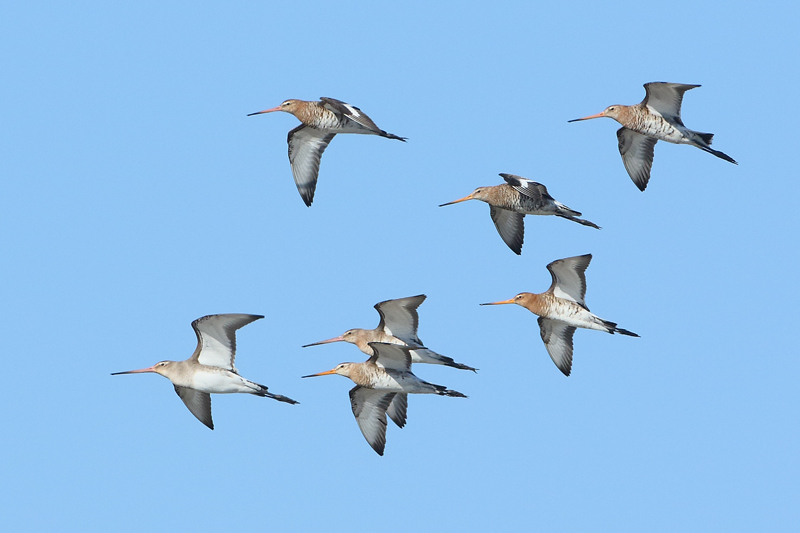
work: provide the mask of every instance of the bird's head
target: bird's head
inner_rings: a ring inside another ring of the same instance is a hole
[[[130,374],[137,373],[156,373],[166,377],[169,372],[170,368],[174,363],[174,361],[161,361],[150,367],[142,369],[120,372],[112,373],[112,375]]]
[[[493,305],[512,304],[516,304],[521,306],[526,307],[528,302],[533,295],[532,293],[523,292],[508,300],[488,303],[480,304],[481,305]]]
[[[480,187],[475,189],[472,193],[467,196],[457,200],[442,204],[438,207],[441,207],[458,203],[473,199],[478,200],[487,201],[492,187]]]
[[[293,114],[300,108],[302,101],[294,99],[290,99],[283,102],[277,107],[249,114],[247,115],[250,116],[278,111],[281,111]]]
[[[613,105],[608,107],[600,113],[593,115],[577,119],[570,120],[567,122],[573,122],[605,117],[611,118],[615,120],[619,121],[622,114],[624,113],[628,106],[620,105]]]
[[[331,343],[338,342],[346,342],[357,345],[364,335],[365,330],[361,329],[350,329],[341,335],[333,338],[305,345],[302,347],[307,347]]]
[[[323,372],[305,376],[301,376],[304,378],[313,377],[336,374],[341,376],[350,377],[351,371],[355,363],[341,363],[334,368],[330,370]]]

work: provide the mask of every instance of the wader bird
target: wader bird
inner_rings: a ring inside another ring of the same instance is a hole
[[[367,362],[359,363],[342,363],[331,370],[306,376],[303,378],[337,374],[350,378],[356,385],[349,393],[353,412],[362,433],[369,444],[380,455],[384,454],[387,421],[386,414],[401,428],[406,424],[407,394],[434,394],[446,396],[467,398],[464,394],[419,379],[410,371],[411,359],[409,347],[392,344],[374,342],[369,345],[374,353]]]
[[[586,286],[585,271],[593,257],[589,254],[555,261],[547,265],[552,277],[552,283],[548,290],[539,294],[523,292],[509,300],[484,304],[480,305],[518,304],[537,315],[542,339],[550,356],[556,365],[565,375],[569,376],[571,371],[573,350],[573,334],[578,327],[637,337],[636,333],[617,327],[616,323],[601,318],[591,313],[584,301]]]
[[[500,173],[507,183],[498,185],[478,188],[466,197],[440,205],[440,207],[475,199],[483,201],[490,205],[490,215],[501,237],[511,250],[520,256],[524,235],[524,215],[555,215],[593,228],[600,229],[596,224],[578,217],[580,213],[555,200],[548,192],[544,185],[516,175]]]
[[[734,159],[722,152],[710,148],[714,134],[692,131],[683,124],[680,115],[680,110],[683,96],[686,91],[701,86],[659,82],[644,84],[646,95],[643,101],[636,105],[613,105],[598,114],[568,121],[572,122],[604,117],[612,118],[624,126],[617,131],[619,150],[628,174],[639,189],[643,192],[648,184],[654,153],[654,147],[658,139],[677,144],[690,144],[729,162],[738,164]]]
[[[112,375],[139,373],[157,373],[169,379],[173,384],[176,392],[193,415],[205,425],[213,430],[210,393],[246,393],[274,399],[283,402],[294,404],[299,403],[285,396],[269,393],[267,387],[248,380],[240,376],[234,365],[236,349],[235,330],[264,317],[259,315],[239,314],[220,314],[206,316],[195,320],[192,325],[198,340],[197,348],[189,359],[182,361],[163,361],[144,369],[113,373]]]
[[[294,178],[299,192],[307,206],[311,206],[314,197],[321,156],[335,135],[341,133],[370,134],[406,142],[406,138],[389,133],[381,129],[365,114],[358,108],[336,99],[323,97],[318,101],[287,100],[275,108],[249,114],[248,116],[280,111],[292,114],[303,123],[288,133],[288,154]]]

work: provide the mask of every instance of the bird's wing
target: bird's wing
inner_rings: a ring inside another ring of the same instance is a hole
[[[195,417],[205,425],[212,430],[214,429],[211,411],[211,398],[209,393],[199,391],[189,388],[175,385],[174,387],[176,392],[189,410]]]
[[[367,344],[373,349],[374,353],[370,360],[386,369],[402,371],[409,371],[411,366],[411,357],[409,347],[399,345],[380,342],[371,342]]]
[[[499,175],[514,189],[521,194],[539,203],[546,203],[545,200],[553,200],[544,185],[539,183],[516,175],[500,173]]]
[[[357,386],[349,391],[352,410],[363,435],[370,445],[379,455],[383,455],[385,446],[387,422],[386,412],[396,394]]]
[[[352,105],[336,99],[327,97],[321,97],[320,100],[322,101],[325,108],[333,112],[344,116],[362,126],[377,133],[383,131],[364,113],[358,108]]]
[[[524,215],[493,206],[490,206],[490,214],[498,232],[503,240],[509,247],[513,251],[520,256],[524,237]]]
[[[642,103],[658,112],[661,115],[668,120],[683,125],[680,115],[680,110],[684,93],[689,90],[701,86],[660,82],[652,82],[644,85],[646,92],[646,96]]]
[[[585,271],[589,264],[592,258],[591,253],[586,255],[571,257],[554,261],[547,265],[547,269],[551,272],[552,283],[548,291],[557,297],[573,301],[586,308],[585,301],[584,301],[586,289]]]
[[[294,179],[299,193],[308,207],[312,204],[319,172],[319,167],[322,154],[336,134],[302,125],[290,131],[288,135],[288,153]]]
[[[557,320],[540,317],[538,319],[541,336],[547,350],[551,358],[556,365],[566,376],[570,375],[572,362],[573,350],[573,337],[576,327]]]
[[[260,315],[240,314],[221,314],[204,316],[191,323],[198,340],[197,347],[191,358],[200,364],[222,368],[238,373],[234,364],[236,349],[235,331],[244,326],[264,317]]]
[[[411,345],[422,346],[422,343],[417,336],[417,332],[419,319],[417,309],[426,298],[425,294],[415,296],[384,301],[379,303],[374,306],[380,315],[380,322],[377,329],[385,332],[398,338],[407,344]]]
[[[396,393],[387,410],[387,413],[390,419],[400,428],[404,427],[407,419],[407,403],[408,393]]]
[[[654,147],[657,141],[656,138],[646,136],[622,126],[617,132],[619,150],[623,160],[624,165],[629,175],[635,184],[641,191],[645,190],[649,181],[654,154]]]

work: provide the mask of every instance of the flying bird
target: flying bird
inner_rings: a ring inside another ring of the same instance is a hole
[[[362,433],[369,444],[379,455],[383,455],[386,439],[387,414],[401,429],[405,424],[407,417],[407,394],[433,394],[455,397],[467,397],[462,393],[421,380],[410,371],[411,361],[410,348],[406,346],[376,342],[368,343],[374,354],[364,363],[341,363],[331,370],[302,377],[304,378],[336,374],[350,378],[356,385],[349,393],[353,412]]]
[[[260,315],[238,314],[220,314],[205,316],[194,321],[192,325],[198,340],[196,350],[189,359],[182,361],[163,361],[144,369],[113,373],[112,375],[139,373],[157,373],[169,379],[173,384],[176,392],[193,415],[205,425],[213,430],[210,393],[245,393],[272,398],[279,401],[294,404],[299,403],[287,397],[270,393],[267,387],[241,377],[234,365],[236,350],[235,330],[264,317]]]
[[[480,187],[466,197],[440,205],[441,207],[475,199],[483,201],[490,205],[490,215],[500,236],[512,251],[520,256],[524,237],[524,215],[555,215],[593,228],[600,229],[595,223],[577,217],[580,213],[555,200],[548,192],[544,185],[516,175],[501,173],[506,183],[494,186]]]
[[[616,323],[601,318],[590,312],[584,301],[586,289],[585,271],[591,261],[592,255],[588,254],[554,261],[547,265],[552,277],[551,286],[543,293],[538,294],[523,292],[508,300],[483,304],[482,305],[519,304],[538,316],[541,337],[550,356],[562,373],[569,377],[571,371],[573,351],[573,334],[578,327],[637,337],[636,333],[617,327]]]
[[[306,347],[343,341],[354,344],[364,353],[370,356],[375,355],[370,343],[379,342],[410,346],[412,363],[423,363],[444,365],[460,369],[476,371],[475,368],[456,362],[451,358],[437,353],[425,347],[417,334],[419,319],[417,309],[426,298],[425,294],[415,296],[383,301],[374,306],[380,316],[380,324],[375,328],[370,330],[364,329],[351,329],[337,337],[303,346]]]
[[[612,118],[624,126],[617,131],[619,150],[628,174],[639,189],[643,192],[649,182],[656,141],[661,140],[677,144],[689,144],[734,164],[739,164],[725,153],[710,148],[714,134],[703,133],[688,129],[681,120],[680,111],[682,100],[685,92],[701,85],[692,85],[658,82],[644,84],[646,95],[641,103],[629,106],[623,105],[611,105],[598,114],[568,121],[572,122],[604,117]]]
[[[288,133],[288,154],[297,188],[306,205],[310,207],[313,201],[319,171],[319,167],[322,154],[336,134],[343,133],[368,134],[380,136],[405,142],[407,138],[388,133],[380,128],[365,114],[359,108],[336,99],[323,97],[318,101],[307,101],[291,99],[285,101],[277,107],[249,114],[249,116],[279,111],[293,114],[302,124]]]

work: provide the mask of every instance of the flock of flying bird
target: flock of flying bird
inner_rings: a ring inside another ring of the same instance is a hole
[[[351,329],[337,337],[303,346],[312,346],[342,341],[354,344],[370,358],[363,363],[342,363],[330,370],[302,377],[312,377],[337,374],[351,379],[356,385],[350,392],[351,406],[359,427],[370,446],[380,455],[384,454],[387,417],[401,428],[405,425],[408,394],[433,394],[455,397],[467,397],[462,393],[418,379],[411,370],[412,363],[438,364],[471,371],[478,370],[428,349],[418,337],[418,308],[427,296],[420,295],[380,302],[374,306],[380,316],[380,323],[375,329]],[[112,374],[157,373],[169,379],[190,412],[209,428],[213,429],[210,393],[248,393],[292,404],[299,403],[290,398],[268,392],[267,387],[241,377],[234,364],[236,352],[235,331],[264,316],[244,314],[221,314],[202,317],[191,323],[199,342],[195,351],[186,361],[162,361],[148,368]],[[731,157],[710,147],[714,134],[696,132],[685,127],[679,114],[684,93],[698,85],[655,82],[645,84],[646,96],[638,105],[612,105],[600,113],[568,122],[608,117],[623,125],[617,132],[620,153],[629,176],[640,190],[644,191],[649,181],[655,145],[658,140],[679,144],[690,144],[736,165]],[[547,265],[553,281],[546,291],[538,294],[523,292],[508,300],[480,305],[518,304],[537,315],[542,339],[551,358],[562,373],[569,376],[571,371],[574,333],[578,327],[637,337],[639,336],[591,313],[584,300],[586,288],[585,271],[593,257],[588,254],[554,261]],[[303,201],[309,207],[314,198],[321,156],[337,133],[371,134],[402,141],[407,139],[382,130],[357,107],[332,98],[322,98],[319,102],[288,99],[278,106],[251,115],[282,111],[293,114],[302,124],[288,133],[288,153],[294,179]],[[468,196],[442,205],[449,205],[473,199],[489,203],[492,220],[505,244],[519,256],[523,245],[525,215],[553,215],[598,229],[595,223],[579,218],[581,214],[554,199],[542,184],[512,174],[500,174],[506,183],[489,187],[480,187]]]

